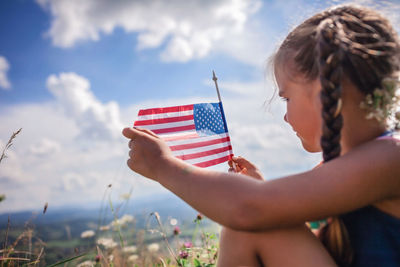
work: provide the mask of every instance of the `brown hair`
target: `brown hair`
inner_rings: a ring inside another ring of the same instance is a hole
[[[324,163],[340,155],[341,148],[340,142],[343,119],[338,106],[341,99],[343,78],[347,78],[365,95],[372,94],[375,89],[386,90],[382,84],[385,78],[396,76],[400,68],[400,47],[397,34],[390,24],[388,20],[373,10],[353,5],[343,5],[323,11],[308,19],[291,31],[279,48],[273,59],[273,65],[284,64],[288,60],[294,60],[295,72],[303,75],[310,81],[319,78],[322,86],[321,95],[323,125],[321,141]],[[320,239],[337,263],[341,266],[347,266],[352,260],[352,256],[349,237],[343,223],[339,217],[333,217],[325,228],[321,230]]]

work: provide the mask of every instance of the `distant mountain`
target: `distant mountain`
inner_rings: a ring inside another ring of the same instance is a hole
[[[98,208],[91,208],[73,207],[53,208],[49,207],[45,214],[41,212],[26,211],[7,214],[0,214],[0,228],[3,228],[7,226],[8,218],[9,217],[12,226],[20,227],[29,222],[38,225],[54,224],[56,223],[87,220],[96,221],[100,220],[105,223],[107,223],[113,219],[114,215],[107,200],[100,208],[100,202]],[[125,203],[120,208],[116,203],[114,208],[118,218],[124,214],[129,214],[142,219],[149,216],[153,212],[157,212],[160,214],[161,218],[172,217],[182,220],[193,220],[197,214],[197,212],[179,198],[171,194],[167,194],[159,196],[161,195],[150,198],[133,199]]]

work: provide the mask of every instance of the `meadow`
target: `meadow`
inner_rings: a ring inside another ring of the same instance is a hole
[[[41,211],[31,212],[23,212],[0,215],[0,266],[103,266],[192,266],[196,267],[215,266],[218,253],[218,238],[219,226],[195,211],[177,198],[170,196],[156,198],[150,201],[138,201],[132,203],[130,194],[117,201],[111,199],[112,184],[106,185],[102,201],[97,209],[86,210],[74,208],[54,209],[46,203]],[[14,141],[21,130],[12,134],[1,155],[0,166],[6,163],[6,152],[12,146]],[[0,205],[7,205],[7,195],[1,192]]]

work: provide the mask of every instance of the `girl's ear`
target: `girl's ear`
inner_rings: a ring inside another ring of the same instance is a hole
[[[319,79],[316,79],[310,83],[310,95],[312,98],[315,105],[315,106],[320,108],[322,107],[321,103],[321,99],[320,95],[321,95],[322,86]]]

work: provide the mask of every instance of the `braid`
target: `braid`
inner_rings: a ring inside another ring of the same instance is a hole
[[[400,43],[397,33],[386,19],[374,11],[367,8],[351,5],[343,5],[318,13],[305,21],[288,34],[274,57],[274,64],[285,62],[289,59],[295,62],[294,74],[301,74],[310,81],[319,79],[322,87],[320,95],[322,107],[322,134],[320,142],[325,163],[341,155],[341,147],[340,143],[343,118],[341,114],[342,97],[342,79],[346,78],[366,97],[380,90],[379,95],[387,94],[390,87],[392,92],[394,87],[400,87],[398,80],[400,69]],[[340,217],[331,217],[327,225],[320,231],[319,238],[339,266],[346,266],[351,264],[353,255],[348,232]],[[400,121],[400,115],[396,115],[398,120]],[[384,80],[389,78],[389,82]]]
[[[343,73],[343,69],[342,65],[346,48],[343,41],[346,40],[342,24],[337,16],[323,20],[317,28],[316,40],[317,45],[320,80],[322,87],[320,97],[321,99],[323,124],[322,129],[321,146],[323,153],[324,163],[339,156],[340,156],[341,148],[340,142],[343,123],[343,118],[341,112],[341,101],[342,89],[341,85]],[[330,223],[320,232],[320,239],[325,246],[339,265],[342,266],[350,263],[352,258],[352,253],[350,249],[350,242],[347,232],[343,223],[339,217],[332,217]]]
[[[342,69],[343,49],[340,40],[341,35],[343,35],[343,30],[339,21],[328,18],[320,23],[320,25],[317,30],[317,37],[319,60],[320,79],[322,87],[321,94],[322,112],[323,124],[321,142],[321,147],[323,151],[323,159],[326,162],[340,155],[341,148],[340,143],[341,131],[343,124],[343,118],[340,112],[341,93],[342,93],[341,83],[343,68]]]

